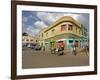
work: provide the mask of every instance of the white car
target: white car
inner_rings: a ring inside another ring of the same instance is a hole
[[[31,44],[28,44],[27,47],[30,48],[31,46]]]

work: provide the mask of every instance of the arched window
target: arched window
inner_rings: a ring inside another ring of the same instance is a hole
[[[66,29],[67,25],[66,24],[62,24],[64,25],[61,25],[61,31],[67,30]]]
[[[72,24],[68,24],[68,30],[72,30],[71,31],[73,30],[73,25]]]

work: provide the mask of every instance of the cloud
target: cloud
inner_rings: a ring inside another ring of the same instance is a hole
[[[27,32],[29,35],[34,36],[38,36],[41,29],[45,28],[46,26],[47,28],[47,25],[41,21],[36,21],[36,23],[35,21],[33,25],[28,25],[28,26],[24,24],[23,27],[25,27],[23,30],[23,32]],[[26,28],[26,26],[27,26],[27,27]]]
[[[40,29],[38,28],[42,29],[46,27],[48,26],[42,21],[37,21],[34,23],[34,27],[38,29]]]
[[[33,27],[29,27],[26,29],[28,34],[32,36],[36,36],[34,37],[38,36],[38,32],[41,30],[37,29],[34,29]]]
[[[46,24],[49,25],[51,24],[63,16],[70,16],[74,18],[75,20],[79,20],[77,19],[79,15],[80,17],[80,14],[66,13],[62,13],[54,12],[56,13],[52,12],[37,12],[36,16],[42,21]]]
[[[83,24],[86,29],[87,27],[88,32],[89,30],[89,15],[87,14],[88,15],[80,14],[77,18],[78,21]]]
[[[70,13],[72,14],[69,13],[68,14],[64,14],[64,16],[70,16],[77,20],[77,18],[79,15],[78,14],[74,14]]]
[[[28,21],[28,17],[23,16],[22,20],[24,21],[22,22],[27,22]]]
[[[54,15],[48,12],[37,12],[37,14],[36,14],[39,19],[44,22],[45,22],[45,24],[49,25],[53,22],[55,21],[55,17],[53,16]]]

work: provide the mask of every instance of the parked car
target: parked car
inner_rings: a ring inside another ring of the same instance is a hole
[[[31,43],[31,48],[34,49],[35,49],[36,44]]]
[[[26,46],[29,48],[31,48],[31,44],[29,42]]]
[[[35,50],[41,50],[41,47],[38,43],[35,47]]]

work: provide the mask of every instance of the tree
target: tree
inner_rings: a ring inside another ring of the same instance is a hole
[[[28,36],[28,33],[24,32],[23,31],[22,36]]]

